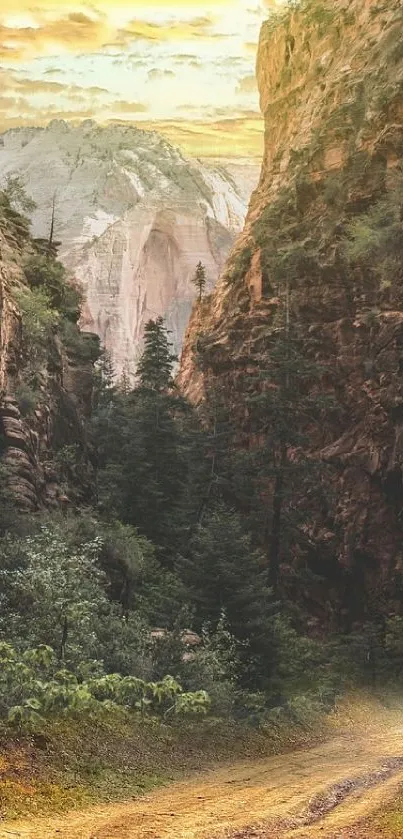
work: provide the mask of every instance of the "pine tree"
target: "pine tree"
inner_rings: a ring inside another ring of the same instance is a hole
[[[189,592],[189,600],[195,605],[198,628],[208,623],[214,632],[217,628],[224,612],[231,633],[239,644],[245,672],[249,673],[249,678],[266,678],[269,669],[270,649],[270,631],[272,612],[270,593],[267,583],[264,554],[253,548],[251,537],[245,533],[239,515],[219,502],[215,507],[207,512],[191,540],[187,554],[179,559],[177,565],[178,571]]]
[[[155,544],[158,557],[165,564],[171,564],[176,551],[187,538],[189,530],[196,517],[195,510],[199,507],[198,486],[203,478],[203,467],[198,461],[200,431],[190,406],[173,387],[172,370],[174,359],[163,323],[161,318],[146,324],[144,350],[138,366],[138,385],[131,391],[123,392],[121,388],[115,389],[109,404],[98,415],[96,430],[101,468],[99,478],[100,502],[104,510],[112,511],[126,523],[134,525]]]
[[[173,364],[176,360],[176,356],[171,351],[171,347],[162,316],[154,320],[149,320],[145,327],[144,346],[144,350],[138,365],[137,372],[139,380],[141,386],[159,392],[166,390],[172,385],[172,376]]]
[[[24,215],[30,215],[36,210],[37,206],[36,202],[27,195],[24,179],[19,175],[8,174],[1,186],[1,190],[7,197],[12,207],[18,212]]]
[[[199,303],[202,299],[203,295],[206,285],[206,270],[204,266],[200,260],[197,265],[195,274],[192,281],[198,292],[199,296]]]
[[[305,484],[307,492],[320,491],[319,465],[306,456],[306,449],[320,425],[323,409],[329,407],[330,399],[323,392],[321,382],[326,370],[325,365],[312,360],[307,356],[304,337],[297,318],[292,316],[289,290],[287,284],[285,296],[269,340],[270,344],[266,351],[266,366],[260,362],[256,375],[248,378],[252,394],[247,401],[251,429],[260,442],[252,453],[257,478],[255,489],[260,500],[259,507],[263,514],[264,541],[267,553],[270,585],[276,594],[277,590],[280,566],[291,531],[299,524],[298,499]]]

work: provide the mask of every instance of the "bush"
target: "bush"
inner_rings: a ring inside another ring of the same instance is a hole
[[[97,539],[82,544],[76,549],[66,543],[60,528],[43,526],[38,534],[21,539],[6,538],[1,545],[0,568],[1,593],[0,636],[23,648],[47,645],[53,649],[61,661],[76,665],[85,660],[98,657],[99,647],[97,633],[99,622],[109,611],[109,604],[102,586],[103,574],[96,564],[101,542]]]
[[[65,716],[78,717],[89,714],[97,717],[105,712],[109,714],[120,709],[167,717],[173,715],[206,714],[211,701],[205,691],[190,693],[184,692],[180,684],[169,675],[159,682],[148,682],[132,676],[124,677],[118,674],[105,675],[100,664],[97,668],[98,672],[86,678],[81,678],[59,664],[52,648],[45,645],[19,653],[9,644],[0,642],[0,718],[21,729],[38,729],[46,718]]]
[[[228,628],[224,612],[215,633],[207,626],[202,629],[202,644],[193,651],[187,654],[181,669],[181,679],[189,690],[197,690],[202,686],[206,689],[211,701],[212,712],[217,716],[230,719],[233,715],[237,699],[239,695],[237,688],[240,672],[240,663],[238,651],[238,645]]]
[[[82,297],[78,289],[67,281],[65,268],[59,261],[44,254],[35,254],[26,261],[24,268],[24,272],[28,283],[32,289],[43,289],[49,300],[51,307],[61,313],[65,318],[76,323],[79,318]]]
[[[30,416],[34,413],[35,409],[38,405],[40,398],[40,391],[36,388],[26,381],[23,381],[15,388],[14,392],[15,398],[18,404],[21,414],[25,417]]]
[[[60,336],[67,353],[73,360],[77,360],[94,364],[99,360],[101,353],[99,338],[93,334],[81,332],[76,323],[69,319],[63,318],[60,324]]]
[[[149,622],[163,616],[164,598],[172,597],[170,575],[162,572],[146,539],[138,536],[133,528],[101,525],[94,520],[86,518],[70,521],[63,518],[59,521],[50,519],[37,532],[22,539],[9,535],[0,542],[0,638],[22,649],[44,645],[51,646],[60,660],[74,670],[93,660],[101,660],[108,672],[118,671],[126,675],[149,677],[153,671]],[[169,607],[175,609],[175,600]]]
[[[43,362],[47,357],[49,342],[58,322],[58,312],[51,307],[50,298],[44,289],[38,288],[31,291],[23,289],[16,290],[14,294],[21,315],[23,346],[25,358],[30,360],[30,365]]]

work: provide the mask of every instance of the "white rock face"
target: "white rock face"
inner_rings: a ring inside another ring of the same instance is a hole
[[[53,199],[55,203],[55,238],[61,242],[60,258],[82,285],[86,300],[82,316],[83,329],[96,332],[111,355],[118,375],[125,369],[132,370],[139,353],[145,321],[162,314],[171,330],[174,347],[179,351],[195,291],[190,280],[200,259],[206,267],[209,287],[213,287],[237,233],[242,229],[249,197],[244,185],[238,189],[234,179],[223,167],[196,160],[188,160],[157,133],[120,125],[102,127],[88,120],[78,126],[55,120],[45,129],[25,128],[11,130],[0,136],[0,184],[7,174],[21,173],[28,193],[38,205],[32,219],[34,236],[46,236],[49,232]]]

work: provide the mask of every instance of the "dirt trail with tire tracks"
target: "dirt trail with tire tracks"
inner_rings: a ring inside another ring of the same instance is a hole
[[[403,781],[403,712],[369,712],[357,728],[336,732],[334,739],[311,749],[213,770],[154,792],[145,797],[122,804],[103,805],[61,816],[7,823],[0,827],[0,839],[220,839],[225,836],[234,839],[311,839],[353,835],[345,832],[346,827],[371,814],[391,800]]]

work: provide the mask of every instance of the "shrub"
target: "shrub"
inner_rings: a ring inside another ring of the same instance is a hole
[[[32,415],[40,400],[40,391],[27,381],[22,381],[15,389],[14,394],[18,404],[21,413],[24,417]]]
[[[21,314],[23,346],[25,358],[30,360],[30,363],[42,362],[47,356],[49,341],[58,323],[58,312],[51,307],[50,299],[46,291],[40,287],[32,290],[19,289],[15,291],[14,295]]]
[[[99,664],[97,675],[81,678],[66,668],[61,668],[51,647],[45,645],[20,653],[10,644],[0,642],[0,719],[21,729],[39,729],[46,718],[66,716],[75,717],[86,715],[98,716],[105,713],[112,714],[120,709],[167,717],[173,715],[207,714],[210,702],[206,691],[198,691],[194,693],[184,692],[180,684],[169,675],[159,682],[148,682],[132,676],[124,677],[118,674],[105,674]]]
[[[227,285],[233,285],[244,279],[250,267],[252,258],[252,248],[247,247],[238,253],[233,261],[232,265],[229,269],[227,274],[226,281]]]
[[[57,260],[41,253],[31,256],[25,263],[24,270],[27,281],[32,289],[43,289],[48,297],[51,307],[57,310],[67,319],[77,323],[79,317],[82,298],[80,292],[72,284],[67,282],[65,267]]]

